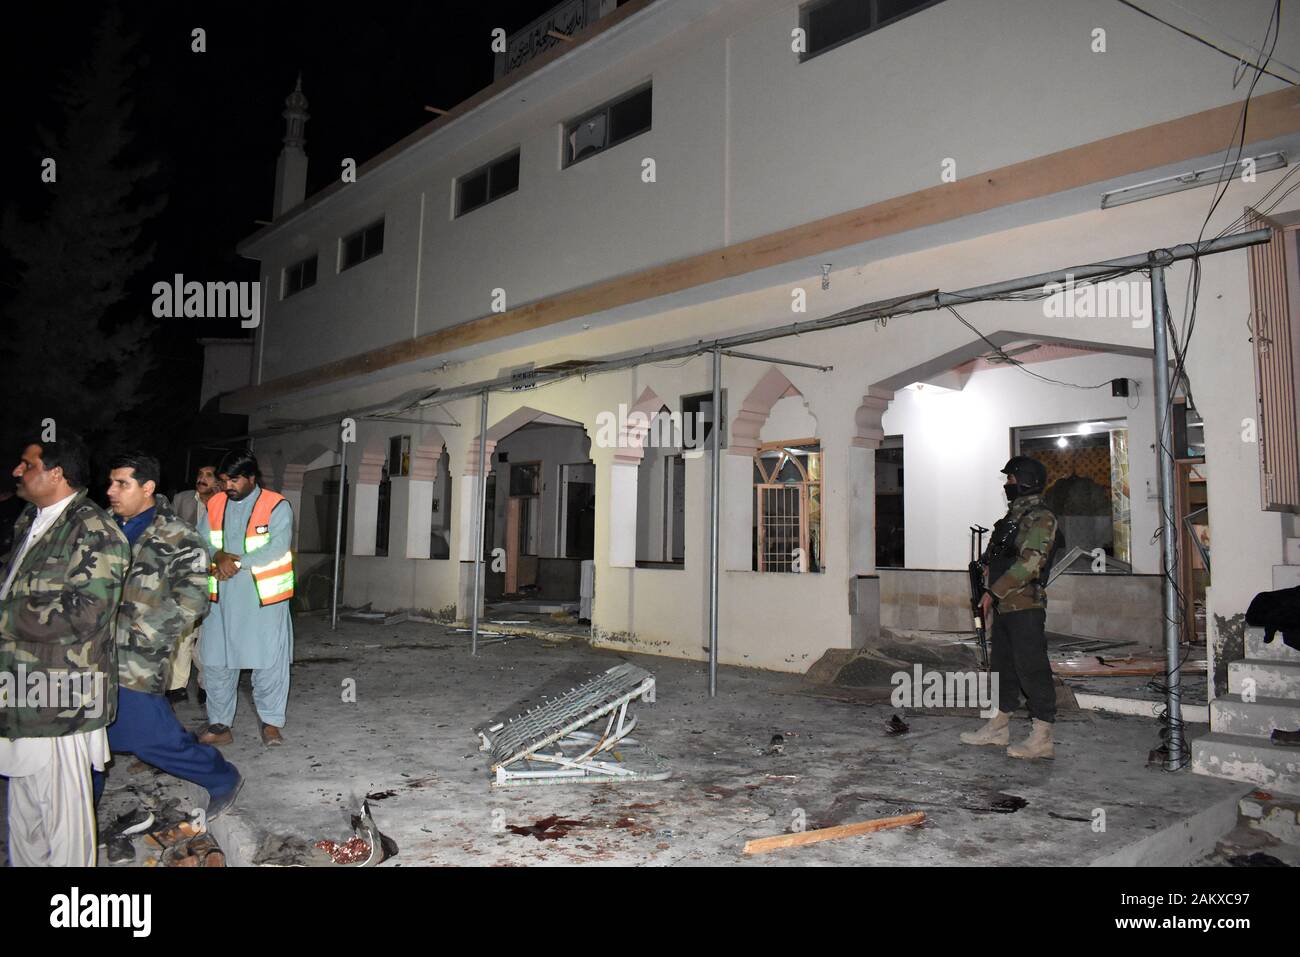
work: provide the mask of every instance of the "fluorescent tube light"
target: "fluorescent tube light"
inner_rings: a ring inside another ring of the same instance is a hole
[[[1223,164],[1118,189],[1102,194],[1101,209],[1107,209],[1180,191],[1220,182],[1225,170],[1232,169],[1232,175],[1237,176],[1246,169],[1248,160],[1253,160],[1254,173],[1261,173],[1285,167],[1289,164],[1286,155],[1281,152],[1272,152],[1258,157],[1244,158],[1236,164]]]

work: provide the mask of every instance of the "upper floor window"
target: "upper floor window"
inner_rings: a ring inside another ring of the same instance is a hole
[[[800,8],[800,26],[805,31],[807,48],[800,58],[806,60],[879,29],[936,4],[942,0],[814,0]]]
[[[650,130],[652,121],[652,87],[648,85],[609,102],[565,126],[564,167],[568,166]]]
[[[384,220],[380,221],[344,237],[341,242],[342,248],[341,270],[349,268],[363,261],[378,255],[383,252],[384,228]]]
[[[517,190],[519,182],[520,152],[516,150],[511,153],[459,178],[457,182],[456,205],[456,217],[460,216]]]
[[[314,255],[287,268],[284,273],[282,300],[316,284],[318,255]]]

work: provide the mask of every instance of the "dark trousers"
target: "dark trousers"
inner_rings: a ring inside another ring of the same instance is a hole
[[[1028,609],[1005,613],[995,613],[993,617],[991,663],[991,670],[999,675],[999,710],[1010,714],[1019,708],[1023,696],[1027,701],[1031,717],[1047,722],[1054,722],[1056,711],[1056,698],[1054,682],[1046,650],[1045,625],[1045,609]]]
[[[215,747],[199,743],[193,733],[182,727],[165,696],[120,689],[116,719],[108,728],[109,746],[114,753],[131,753],[144,762],[179,778],[194,782],[207,789],[213,798],[224,796],[237,784],[238,773],[233,765],[226,761]],[[105,773],[96,771],[94,775],[94,795],[97,802],[105,787]]]

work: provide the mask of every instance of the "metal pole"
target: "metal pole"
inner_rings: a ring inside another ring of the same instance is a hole
[[[872,321],[919,313],[993,299],[1013,293],[1042,291],[1050,285],[1105,277],[1113,273],[1146,270],[1157,264],[1166,266],[1174,262],[1239,249],[1271,241],[1271,230],[1263,229],[1191,244],[1180,244],[1167,248],[1095,263],[1083,264],[1036,275],[948,292],[935,289],[865,304],[827,317],[660,350],[644,351],[636,354],[593,359],[591,364],[574,371],[536,371],[535,383],[558,381],[580,374],[589,375],[709,353],[719,347],[732,352],[737,347]],[[513,381],[509,375],[445,389],[415,403],[415,407],[445,402],[477,393],[484,389],[509,387]]]
[[[1179,566],[1177,550],[1179,526],[1174,515],[1174,476],[1171,389],[1168,364],[1164,269],[1163,265],[1154,265],[1150,271],[1152,306],[1153,343],[1154,397],[1157,435],[1158,487],[1161,517],[1162,562],[1165,579],[1163,583],[1164,628],[1167,678],[1167,715],[1170,732],[1165,770],[1181,769],[1183,750],[1180,697],[1181,685],[1179,639],[1179,614],[1175,584]]]
[[[1019,292],[1042,291],[1045,286],[1102,277],[1111,273],[1149,269],[1155,263],[1153,251],[1095,263],[1082,264],[1051,272],[945,293],[936,289],[861,305],[829,317],[660,350],[649,350],[630,355],[621,354],[605,358],[597,357],[579,370],[536,371],[535,384],[558,381],[577,375],[611,371],[708,353],[719,347],[734,352],[736,347],[876,320],[931,311],[950,305],[958,306]],[[1161,265],[1270,242],[1271,230],[1263,229],[1190,244],[1179,244],[1159,251]],[[386,410],[401,411],[438,405],[479,394],[485,389],[509,387],[515,381],[508,375],[437,390],[414,402],[390,401],[361,409],[364,414]],[[321,417],[251,432],[257,437],[282,434],[328,424],[332,417]]]
[[[474,590],[471,619],[471,654],[476,657],[482,592],[483,537],[486,518],[485,514],[486,500],[486,479],[487,475],[486,460],[486,437],[488,414],[488,392],[485,388],[481,394],[480,427],[478,437],[479,447],[474,532],[474,540],[470,543],[474,560]]]
[[[742,352],[728,349],[723,351],[724,355],[731,357],[751,360],[775,364],[802,367],[824,372],[833,370],[834,366],[805,362],[801,361]]]
[[[336,518],[336,531],[334,547],[333,577],[331,607],[331,630],[337,630],[338,614],[338,603],[344,505],[346,493],[346,442],[343,436],[342,426],[340,422],[340,478],[338,492],[338,502]]]
[[[709,668],[708,679],[710,697],[716,696],[718,650],[719,646],[719,559],[721,450],[720,439],[722,425],[721,402],[721,381],[722,367],[721,348],[715,347],[713,351],[713,363],[711,453],[710,572]]]

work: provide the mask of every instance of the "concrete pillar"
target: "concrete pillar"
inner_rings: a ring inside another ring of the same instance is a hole
[[[609,469],[609,479],[606,494],[609,503],[607,513],[609,521],[608,564],[612,567],[634,568],[636,564],[636,540],[639,465],[615,458]]]
[[[851,575],[872,574],[875,570],[875,450],[851,445],[846,451],[848,488],[846,497],[846,518],[849,571]]]
[[[291,464],[285,467],[284,479],[282,483],[281,493],[291,506],[293,515],[293,548],[297,547],[301,517],[301,510],[302,494],[305,471],[305,466],[300,464]]]
[[[431,557],[434,481],[412,478],[407,481],[406,497],[407,505],[404,527],[405,545],[403,554],[410,559],[427,559]],[[390,554],[394,552],[390,546]]]
[[[753,456],[729,454],[725,450],[722,454],[720,534],[721,566],[723,570],[751,571],[753,566],[753,523],[754,519]]]
[[[361,556],[374,556],[376,552],[376,538],[378,515],[378,485],[358,482],[354,485],[350,507],[352,528],[351,533],[352,555]]]

